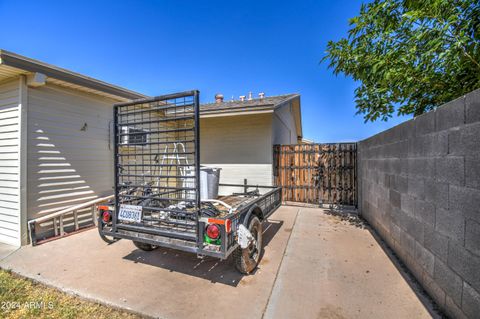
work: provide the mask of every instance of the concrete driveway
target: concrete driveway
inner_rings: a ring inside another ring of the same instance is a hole
[[[108,246],[98,236],[95,229],[35,247],[24,247],[4,257],[0,262],[1,267],[89,299],[131,310],[146,316],[165,318],[202,318],[207,317],[234,318],[429,318],[437,316],[427,298],[414,288],[400,268],[395,265],[369,231],[356,219],[333,215],[322,209],[281,206],[264,227],[265,253],[258,270],[250,276],[242,276],[234,270],[231,261],[220,262],[212,258],[197,259],[195,255],[167,249],[160,249],[148,253],[136,249],[131,242],[124,240]]]

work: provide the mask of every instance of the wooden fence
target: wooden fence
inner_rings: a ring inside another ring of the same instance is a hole
[[[274,173],[275,185],[282,187],[282,195],[283,201],[291,201],[322,205],[323,204],[353,206],[357,206],[357,174],[356,170],[357,150],[356,143],[338,143],[334,144],[310,144],[274,145]]]

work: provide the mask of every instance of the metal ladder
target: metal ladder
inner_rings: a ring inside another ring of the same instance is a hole
[[[180,176],[184,177],[188,176],[189,164],[188,158],[185,154],[186,152],[184,143],[179,142],[175,142],[165,146],[162,158],[160,164],[159,172],[159,176],[162,176],[164,166],[167,167],[167,175],[165,176],[170,176],[172,167],[174,167],[174,164],[178,165],[179,169]],[[160,185],[160,178],[158,178],[157,183],[157,190]],[[167,177],[167,186],[169,182],[169,177]],[[173,145],[173,149],[170,151]]]

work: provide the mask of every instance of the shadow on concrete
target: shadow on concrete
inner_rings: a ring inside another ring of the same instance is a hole
[[[362,219],[364,221],[365,227],[364,228],[369,231],[372,236],[376,241],[404,279],[428,312],[435,319],[448,319],[449,317],[444,314],[440,308],[435,302],[428,294],[426,290],[422,287],[420,283],[406,265],[393,250],[386,241],[384,241],[376,231],[366,220]]]
[[[231,257],[224,261],[210,257],[206,257],[199,259],[195,254],[161,247],[151,252],[147,252],[137,249],[133,251],[129,254],[123,257],[124,259],[161,268],[166,269],[172,272],[177,272],[211,281],[213,283],[219,283],[235,287],[237,286],[244,275],[240,274],[235,268]],[[263,223],[264,230],[263,233],[263,246],[267,247],[275,235],[282,227],[284,221],[269,220]],[[261,268],[262,260],[260,260],[260,264],[258,268]],[[263,258],[264,250],[261,254]]]

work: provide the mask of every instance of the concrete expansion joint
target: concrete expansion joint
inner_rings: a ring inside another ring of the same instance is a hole
[[[275,278],[271,287],[267,301],[262,312],[262,318],[264,318],[267,309],[271,299],[272,293],[276,285],[277,280],[281,269],[282,267],[283,261],[288,249],[289,249],[290,241],[293,231],[294,231],[297,219],[302,209],[303,208],[299,208],[296,212],[292,227],[291,226],[292,230],[289,235],[287,241],[287,243],[283,252],[282,257],[276,272],[275,277]]]

